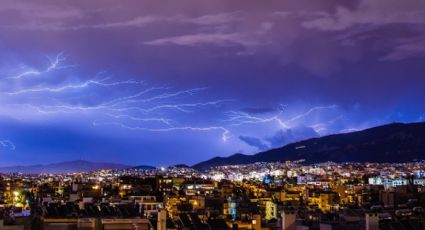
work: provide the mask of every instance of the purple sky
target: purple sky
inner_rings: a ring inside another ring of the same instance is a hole
[[[45,163],[79,159],[133,164],[168,165],[180,163],[192,164],[218,155],[224,156],[239,152],[249,154],[279,146],[304,138],[351,131],[391,122],[417,122],[425,119],[425,4],[424,0],[312,1],[278,1],[264,2],[247,0],[219,1],[135,1],[45,1],[41,2],[12,0],[0,2],[0,166],[23,164]]]

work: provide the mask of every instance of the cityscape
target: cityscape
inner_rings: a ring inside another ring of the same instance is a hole
[[[202,172],[184,165],[154,169],[134,168],[118,170],[103,170],[86,173],[46,174],[31,175],[15,174],[3,175],[0,185],[4,211],[3,223],[12,225],[3,229],[22,229],[30,224],[33,229],[239,229],[393,229],[401,226],[411,229],[422,229],[424,224],[425,180],[425,162],[405,163],[325,163],[306,165],[301,161],[218,166]]]
[[[218,0],[210,1],[188,0],[46,0],[42,1],[0,0],[0,230],[362,230],[425,230],[425,0],[296,0]]]

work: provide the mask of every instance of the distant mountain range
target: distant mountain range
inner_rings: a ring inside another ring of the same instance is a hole
[[[338,162],[406,162],[425,159],[425,122],[404,124],[402,123],[394,123],[350,133],[338,134],[305,140],[283,146],[283,147],[270,150],[252,155],[237,154],[227,157],[216,157],[192,166],[197,169],[204,170],[214,166],[238,164],[245,164],[257,162],[276,162],[281,161],[305,159],[306,163],[316,163],[329,161]]]
[[[124,164],[107,163],[93,162],[81,160],[71,161],[42,165],[19,166],[5,167],[0,167],[0,173],[8,173],[15,172],[28,174],[51,173],[65,173],[82,172],[86,172],[95,171],[103,169],[122,169],[131,168],[134,166],[122,165]]]

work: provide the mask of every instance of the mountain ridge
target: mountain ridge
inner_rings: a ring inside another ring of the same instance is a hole
[[[313,138],[285,145],[279,148],[272,149],[258,153],[253,155],[235,154],[228,157],[215,157],[209,160],[198,163],[192,167],[202,170],[215,166],[235,164],[244,164],[258,162],[276,162],[280,161],[305,159],[307,163],[316,163],[328,161],[341,162],[377,162],[381,163],[386,162],[404,162],[425,159],[425,122],[419,122],[417,123],[392,123],[363,130],[354,132],[338,134],[334,134],[326,136]]]

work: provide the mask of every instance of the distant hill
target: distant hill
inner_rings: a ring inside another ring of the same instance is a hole
[[[338,162],[406,162],[425,159],[425,122],[404,124],[402,123],[394,123],[350,133],[332,135],[300,141],[295,143],[289,144],[283,147],[270,150],[252,155],[237,154],[227,157],[216,157],[193,166],[194,168],[203,170],[215,166],[237,164],[244,164],[258,162],[272,162],[305,159],[307,163],[316,163],[329,161]]]
[[[28,174],[51,173],[65,173],[82,172],[86,172],[95,171],[103,169],[120,169],[131,168],[132,166],[125,165],[112,163],[105,163],[85,161],[81,160],[71,161],[42,165],[19,166],[5,167],[0,167],[0,173],[8,173],[15,172]]]
[[[146,170],[152,170],[156,169],[156,167],[145,165],[141,165],[137,166],[131,168],[133,169]]]

